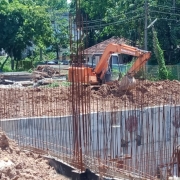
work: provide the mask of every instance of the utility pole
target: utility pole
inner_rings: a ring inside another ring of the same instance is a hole
[[[144,8],[145,14],[145,21],[144,34],[144,49],[147,50],[148,50],[147,47],[147,39],[148,41],[147,32],[147,27],[148,13],[148,0],[145,0]]]

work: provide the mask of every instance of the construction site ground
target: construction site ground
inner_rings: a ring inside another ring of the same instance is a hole
[[[65,81],[63,82],[59,82],[58,87],[54,86],[23,87],[9,86],[0,88],[0,119],[20,118],[27,117],[59,116],[70,115],[77,112],[90,113],[100,111],[119,111],[124,108],[129,109],[142,108],[146,107],[172,104],[176,105],[180,104],[180,82],[175,80],[171,81],[167,80],[163,81],[159,81],[137,80],[137,83],[134,89],[123,91],[119,88],[119,83],[115,82],[111,85],[101,85],[98,89],[94,89],[88,86],[84,86],[78,83],[73,85]],[[53,168],[49,166],[48,162],[39,155],[28,151],[21,150],[14,141],[8,139],[0,130],[0,179],[24,180],[27,179],[50,179],[62,179],[66,180],[67,178],[57,174]],[[4,168],[4,164],[9,166]]]
[[[5,180],[25,180],[29,179],[34,180],[66,180],[70,179],[65,177],[59,174],[49,165],[47,160],[43,159],[40,155],[27,151],[21,150],[15,142],[7,137],[1,130],[0,132],[0,179]]]
[[[138,80],[135,88],[130,90],[122,91],[119,88],[117,82],[110,86],[108,85],[102,85],[98,90],[94,90],[89,87],[86,87],[78,85],[73,87],[73,88],[66,82],[61,83],[59,87],[45,87],[29,88],[25,87],[21,88],[0,88],[0,96],[4,98],[0,99],[1,108],[0,106],[0,119],[13,118],[27,117],[42,116],[54,116],[71,115],[73,111],[72,110],[74,105],[82,113],[82,107],[86,105],[89,107],[84,108],[83,112],[87,113],[99,111],[112,111],[120,110],[123,108],[139,108],[151,106],[171,104],[180,104],[180,81],[171,81],[167,80],[154,82],[145,80]],[[78,98],[78,103],[73,104],[72,102],[77,100]]]

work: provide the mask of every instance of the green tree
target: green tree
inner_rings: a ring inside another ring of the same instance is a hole
[[[98,42],[105,40],[110,37],[115,36],[123,37],[132,41],[132,45],[142,48],[144,47],[144,17],[145,13],[144,6],[144,0],[99,0],[94,1],[81,0],[78,11],[83,15],[85,20],[84,27],[87,33],[88,41],[89,42],[88,47],[93,45]],[[164,53],[165,61],[168,64],[174,64],[180,62],[180,49],[177,48],[180,43],[180,24],[179,26],[180,1],[176,1],[175,8],[173,8],[173,1],[165,0],[148,0],[148,14],[153,21],[156,17],[158,20],[154,25],[157,31],[158,35],[158,40]],[[148,30],[148,50],[153,51],[153,35],[152,31]],[[74,12],[76,7],[75,0],[73,0],[71,4],[71,11]],[[153,63],[157,64],[157,60],[154,54],[151,59]],[[148,24],[152,23],[148,19]]]
[[[69,11],[68,5],[66,0],[36,0],[35,2],[40,5],[42,5],[46,6],[48,15],[51,20],[53,31],[53,40],[54,40],[51,45],[52,45],[52,49],[57,52],[56,53],[57,59],[59,59],[59,52],[61,48],[67,48],[69,43],[69,31],[68,27],[69,23],[68,19],[69,17],[68,11]]]
[[[26,4],[17,0],[9,1],[5,0],[1,0],[0,3],[0,36],[1,34],[0,43],[0,47],[4,49],[7,52],[11,59],[12,70],[14,70],[14,61],[16,61],[16,69],[18,66],[18,61],[22,59],[21,55],[24,50],[28,47],[32,47],[35,45],[41,47],[49,45],[52,41],[52,29],[50,20],[43,6],[38,6],[34,3],[33,2]]]

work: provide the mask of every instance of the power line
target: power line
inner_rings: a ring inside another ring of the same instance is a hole
[[[173,21],[180,22],[180,20],[169,18],[161,18],[163,17],[157,19],[160,20]],[[154,18],[158,18],[156,17],[151,17]]]
[[[86,30],[90,29],[88,30],[93,29],[101,29],[105,27],[107,27],[113,25],[118,25],[131,22],[132,21],[137,19],[139,20],[143,20],[144,18],[144,16],[138,16],[130,19],[126,19],[121,21],[117,21],[112,23],[108,23],[101,25],[87,26],[82,29]],[[157,19],[160,20],[173,21],[180,22],[180,20],[169,18],[164,18],[162,17]],[[156,17],[151,17],[154,18],[158,18]]]
[[[144,19],[144,16],[138,16],[136,17],[131,18],[127,19],[126,19],[119,21],[118,21],[111,23],[102,24],[100,25],[86,26],[82,29],[86,30],[88,29],[92,29],[99,28],[97,29],[103,28],[107,26],[116,25],[118,25],[122,23],[132,21],[138,19],[139,20]]]
[[[129,18],[123,20],[117,21],[110,23],[101,24],[97,24],[90,26],[84,26],[84,28],[86,28],[87,29],[88,28],[90,29],[93,28],[91,29],[96,28],[103,27],[113,25],[119,24],[119,23],[127,21],[131,21],[140,18],[138,19],[142,19],[142,17],[144,18],[144,16],[139,16],[135,17]],[[158,17],[158,19],[163,19],[168,20],[168,19],[171,20],[179,21],[178,19],[174,19],[170,18],[172,19],[168,18],[169,19],[165,18],[161,17],[161,18]],[[157,17],[153,17],[156,18],[157,18]]]
[[[123,15],[128,15],[133,13],[137,13],[138,12],[139,14],[139,10],[143,10],[141,6],[140,8],[136,9],[136,10],[125,13],[121,13],[120,15],[111,17],[111,19],[114,19],[119,17]],[[106,20],[102,19],[94,19],[96,20],[83,21],[84,24],[96,22],[103,22]]]
[[[112,17],[111,19],[114,19],[119,17],[123,15],[128,15],[129,14],[136,13],[138,11],[139,13],[139,10],[143,10],[143,7],[141,7],[137,9],[126,13],[121,13],[120,15]],[[165,6],[158,5],[154,6],[150,6],[150,7],[159,8],[167,9],[174,10],[174,9],[180,11],[180,8],[174,7],[176,8]],[[93,19],[95,20],[83,21],[84,24],[91,23],[103,22],[106,20],[104,19]],[[178,15],[180,14],[175,13]]]
[[[113,22],[111,23],[107,23],[99,25],[99,24],[91,26],[85,26],[89,28],[97,27],[101,27],[109,25],[113,25],[118,24],[121,22],[132,20],[136,19],[137,18],[144,17],[142,16],[136,16],[138,17],[134,17],[122,20]]]
[[[180,8],[174,7],[172,7],[159,5],[154,6],[152,5],[149,7],[155,7],[159,8],[168,9],[175,10],[173,9],[180,11]]]
[[[165,12],[161,11],[150,10],[150,12],[155,12],[163,14],[174,15],[172,16],[176,15],[174,16],[180,16],[180,14],[174,13]]]
[[[128,18],[121,20],[109,23],[97,24],[99,23],[97,23],[93,25],[84,26],[84,28],[89,29],[100,28],[101,27],[102,28],[106,26],[114,25],[118,24],[122,22],[134,20],[138,18],[143,19],[141,18],[145,16],[141,16],[142,14],[140,16],[132,17],[133,18]],[[166,12],[156,11],[149,11],[152,12],[156,12],[160,13],[167,14]],[[168,20],[167,18],[159,17],[157,18],[159,19],[161,19]],[[179,21],[178,19],[174,19],[170,18],[172,19],[169,18],[169,20],[170,20]],[[170,13],[168,14],[172,14],[172,15],[174,14]],[[179,14],[176,15],[180,16]],[[156,19],[157,17],[158,16],[155,17]]]
[[[126,15],[124,16],[139,12],[141,10],[143,10],[143,7],[141,7],[137,9],[126,13],[121,13],[120,15],[112,17],[110,19],[107,20],[113,20],[114,19],[119,17],[123,15]],[[103,23],[106,21],[108,21],[104,19],[95,19],[93,20],[85,21],[81,22],[85,25],[88,24]],[[174,7],[163,6],[157,5],[155,6],[149,6],[152,7],[159,8],[168,9],[172,10],[173,8]],[[167,14],[171,14],[173,13],[167,12],[163,12],[159,10],[160,11],[156,10],[150,10],[152,11]],[[175,13],[172,14],[176,15],[180,16],[180,14]],[[178,8],[174,8],[177,10],[178,10]],[[179,10],[180,12],[180,9]]]
[[[97,23],[97,26],[100,26],[101,23],[105,23],[105,20],[101,19],[100,20],[96,19],[98,20],[84,21],[83,22],[84,25],[88,24],[89,27],[89,25],[94,26],[95,24],[95,27]],[[164,14],[172,15],[176,16],[180,16],[180,14],[167,12],[164,11],[150,10],[150,12],[154,12]],[[125,15],[131,14],[136,12],[137,10],[138,12],[138,8],[136,11],[132,11],[125,14],[123,14],[116,16],[115,16],[110,19],[114,19],[120,16]]]
[[[129,20],[134,20],[138,18],[141,19],[143,18],[140,16],[133,17],[135,16],[131,17],[133,18],[128,17],[130,18],[123,19],[118,21],[106,23],[104,19],[98,19],[87,21],[83,21],[83,24],[84,28],[88,29],[103,28],[106,26],[116,25],[117,24],[127,21],[129,22]],[[151,13],[156,13],[169,15],[176,16],[180,16],[180,14],[167,12],[158,10],[150,10]],[[132,11],[125,13],[121,13],[121,14],[117,16],[111,17],[111,19],[114,19],[119,17],[123,15],[132,15],[133,13],[137,13],[137,11],[142,10],[142,7],[140,7],[140,8],[133,11]],[[172,7],[162,6],[157,6],[157,8],[161,8],[159,7],[166,9],[166,8],[171,9],[172,9]],[[163,17],[159,18],[158,16],[158,19],[162,19],[167,20],[167,18],[161,18]],[[177,19],[170,19],[168,20],[173,20],[178,21]],[[153,7],[152,5],[151,7]],[[157,18],[156,16],[155,18]]]

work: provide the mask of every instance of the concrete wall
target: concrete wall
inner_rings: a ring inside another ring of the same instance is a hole
[[[115,112],[101,112],[78,116],[52,117],[30,118],[26,118],[6,120],[1,120],[1,127],[10,137],[18,141],[20,145],[27,146],[33,146],[40,149],[49,150],[55,154],[62,153],[72,154],[74,149],[74,142],[79,143],[81,138],[81,146],[83,154],[87,154],[87,167],[89,162],[89,157],[97,157],[103,159],[108,156],[112,159],[118,157],[122,158],[126,155],[130,155],[133,159],[126,160],[124,164],[131,166],[149,174],[156,174],[157,166],[168,163],[169,162],[173,152],[173,148],[180,143],[179,133],[180,123],[180,106],[174,106],[168,105],[161,107],[156,107],[133,110],[127,110]],[[77,127],[73,129],[73,120],[77,122]]]

